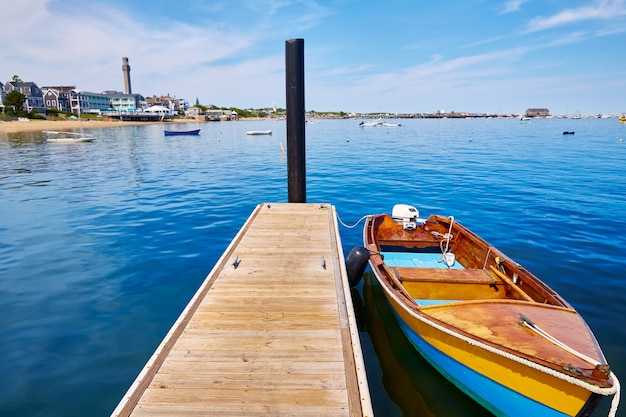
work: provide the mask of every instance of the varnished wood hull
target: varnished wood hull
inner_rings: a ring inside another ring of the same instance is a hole
[[[459,388],[494,414],[505,416],[581,416],[591,412],[601,397],[598,390],[610,391],[613,382],[600,347],[583,319],[565,300],[527,271],[463,227],[454,223],[450,229],[455,238],[448,242],[457,255],[458,269],[443,267],[432,268],[427,263],[433,251],[440,248],[441,237],[450,225],[444,218],[434,217],[416,230],[405,230],[387,215],[369,217],[364,230],[364,242],[370,253],[370,266],[397,318],[400,326],[412,344],[430,363]],[[577,353],[584,353],[584,359],[547,340],[520,323],[523,316]],[[591,385],[598,387],[595,393],[588,389]],[[496,265],[497,271],[491,270],[491,265]]]

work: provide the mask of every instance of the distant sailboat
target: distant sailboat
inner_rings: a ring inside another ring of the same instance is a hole
[[[53,131],[42,131],[47,134],[46,142],[51,142],[64,143],[85,142],[90,142],[96,140],[96,136],[89,134],[85,134],[82,123],[82,119],[79,118],[80,126],[80,132]]]

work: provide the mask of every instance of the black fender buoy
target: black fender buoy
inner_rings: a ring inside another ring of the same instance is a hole
[[[348,255],[345,262],[346,266],[347,274],[350,287],[356,286],[360,281],[365,271],[366,266],[369,259],[369,250],[361,246],[357,246],[352,249]]]

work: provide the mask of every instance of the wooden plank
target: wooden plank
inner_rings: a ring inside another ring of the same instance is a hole
[[[429,281],[439,282],[462,283],[493,284],[497,282],[486,270],[480,269],[461,269],[427,268],[393,267],[392,270],[396,272],[396,276],[399,280],[404,281],[424,282]]]
[[[327,205],[273,203],[258,206],[214,268],[111,416],[210,415],[227,415],[372,416],[371,405],[345,271],[334,207]]]

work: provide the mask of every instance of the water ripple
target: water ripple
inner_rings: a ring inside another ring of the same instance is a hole
[[[77,415],[108,416],[184,306],[257,204],[267,201],[287,201],[287,165],[280,146],[287,146],[284,122],[203,123],[200,137],[166,138],[158,124],[97,130],[98,141],[80,146],[50,146],[38,133],[0,136],[0,293],[0,373],[7,382],[0,391],[1,416],[54,416]],[[433,213],[452,215],[538,275],[580,310],[594,330],[617,374],[626,375],[626,351],[620,341],[626,339],[626,326],[618,326],[626,298],[623,283],[626,206],[624,147],[618,140],[624,128],[614,120],[588,120],[576,125],[576,135],[565,138],[560,132],[572,129],[569,120],[541,120],[522,126],[515,120],[406,120],[396,129],[363,129],[353,120],[324,121],[307,129],[307,201],[334,203],[344,223],[353,224],[366,214],[391,210],[394,203],[417,205],[423,216]],[[341,228],[344,252],[361,243],[361,228]],[[273,129],[272,137],[249,137],[244,133],[251,129]],[[363,333],[369,369],[379,366]]]

